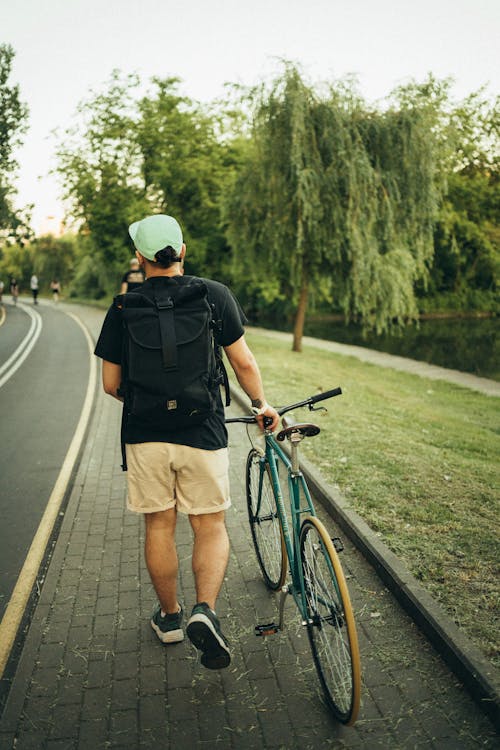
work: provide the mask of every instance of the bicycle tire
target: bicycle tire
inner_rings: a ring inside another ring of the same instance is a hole
[[[354,724],[359,710],[361,681],[361,672],[358,641],[352,608],[346,582],[338,555],[325,527],[317,517],[307,517],[301,525],[299,545],[307,614],[307,627],[310,644],[316,668],[328,707],[337,720],[346,725]]]
[[[248,517],[254,546],[258,561],[266,586],[272,590],[279,590],[285,582],[287,566],[286,548],[280,521],[277,512],[276,502],[271,481],[269,465],[257,450],[253,449],[248,454],[246,466],[246,490]],[[261,507],[257,516],[260,475],[263,470]]]

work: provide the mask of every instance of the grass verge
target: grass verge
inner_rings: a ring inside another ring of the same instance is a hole
[[[383,539],[438,601],[457,624],[494,664],[499,664],[498,613],[499,609],[498,564],[499,558],[500,400],[446,382],[432,380],[368,364],[356,359],[307,347],[299,354],[291,352],[289,343],[270,339],[261,334],[249,333],[247,338],[261,368],[268,400],[275,404],[289,403],[340,384],[344,395],[329,403],[327,414],[320,412],[314,416],[322,431],[321,437],[303,442],[305,455],[314,462],[328,481],[336,483],[351,505]]]

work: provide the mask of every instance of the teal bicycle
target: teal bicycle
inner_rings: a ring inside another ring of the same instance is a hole
[[[350,726],[355,722],[359,710],[361,674],[357,634],[349,594],[338,553],[343,547],[339,538],[332,539],[323,523],[317,518],[309,490],[299,465],[299,446],[303,439],[317,435],[321,429],[313,423],[296,423],[287,418],[282,418],[282,430],[275,435],[265,428],[265,449],[254,447],[249,452],[246,464],[246,493],[250,528],[257,558],[266,586],[273,591],[281,590],[278,622],[256,626],[256,635],[270,635],[283,629],[284,605],[288,594],[292,596],[300,612],[302,624],[306,626],[313,657],[327,706],[337,720]],[[337,388],[278,409],[279,416],[307,405],[310,411],[322,409],[314,404],[341,394],[341,389]],[[226,419],[226,423],[256,423],[255,416],[244,416]],[[279,443],[289,441],[289,456]],[[286,583],[288,567],[291,579]]]

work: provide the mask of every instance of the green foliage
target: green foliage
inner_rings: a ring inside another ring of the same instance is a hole
[[[19,86],[9,83],[13,59],[15,54],[13,48],[6,44],[0,44],[0,240],[24,240],[30,236],[29,221],[29,209],[21,210],[14,210],[12,203],[12,199],[15,194],[12,184],[12,177],[18,166],[13,156],[13,152],[22,142],[21,136],[27,131],[27,125],[28,111],[27,107],[20,99]]]
[[[219,227],[218,201],[224,165],[223,160],[224,149],[217,140],[215,130],[216,121],[197,104],[177,93],[178,79],[153,79],[154,90],[140,101],[138,107],[139,115],[136,131],[136,141],[141,153],[142,172],[146,191],[157,196],[157,209],[180,217],[189,251],[188,261],[194,267],[203,268],[208,254],[225,243]]]
[[[105,91],[79,106],[80,123],[76,129],[68,133],[59,149],[59,172],[63,179],[65,196],[72,204],[73,215],[81,221],[80,235],[85,238],[90,253],[82,269],[78,269],[73,284],[73,292],[84,297],[87,284],[90,296],[113,293],[133,251],[127,228],[131,222],[151,213],[167,212],[179,217],[189,249],[186,271],[202,274],[221,270],[229,250],[220,224],[218,204],[225,168],[231,158],[230,151],[216,137],[216,121],[198,105],[177,93],[178,79],[153,79],[153,89],[140,99],[137,95],[139,80],[132,76],[122,79],[116,71]]]
[[[75,236],[69,235],[58,238],[51,235],[46,235],[27,243],[18,243],[6,246],[0,259],[0,277],[4,282],[11,276],[16,276],[22,292],[29,290],[29,281],[34,272],[39,278],[39,287],[42,293],[50,293],[50,282],[54,279],[58,279],[65,294],[75,273],[75,269],[79,269],[78,255],[79,249]]]
[[[364,325],[382,331],[417,316],[413,284],[425,276],[433,250],[432,233],[443,185],[439,172],[440,140],[433,135],[436,115],[423,90],[401,89],[396,95],[398,107],[383,113],[368,110],[349,82],[329,89],[322,97],[303,81],[296,67],[287,64],[284,75],[269,90],[261,89],[256,95],[251,140],[225,203],[225,217],[238,271],[256,282],[265,267],[266,278],[279,282],[280,293],[297,306],[297,317],[303,313],[309,287],[323,290],[326,297],[335,296],[348,319],[360,320]]]
[[[93,260],[94,272],[100,277],[97,286],[101,293],[117,291],[122,273],[132,252],[127,227],[137,216],[146,212],[149,208],[141,178],[139,155],[135,139],[135,123],[132,117],[135,103],[132,93],[140,83],[134,75],[122,78],[115,71],[107,88],[103,93],[94,94],[90,100],[79,106],[80,125],[67,133],[58,150],[59,172],[63,182],[64,196],[72,205],[72,214],[80,223],[80,234]],[[87,278],[89,282],[88,292],[93,298],[96,288],[96,280],[85,262],[86,273],[77,273],[79,294],[85,295],[82,279]]]
[[[465,301],[496,300],[500,260],[499,235],[498,108],[480,91],[457,104],[451,101],[451,82],[433,79],[400,87],[391,94],[384,109],[367,107],[351,79],[321,88],[311,86],[293,64],[285,64],[281,77],[250,91],[233,86],[227,100],[203,106],[180,93],[178,78],[153,79],[145,95],[138,76],[123,76],[115,71],[106,87],[79,106],[77,128],[66,133],[57,153],[65,195],[80,226],[72,293],[106,296],[115,293],[133,248],[126,229],[129,223],[149,213],[166,212],[179,217],[188,247],[186,272],[215,277],[231,284],[251,316],[295,317],[295,340],[299,347],[306,309],[343,311],[345,317],[379,333],[406,325],[438,294]]]
[[[29,288],[29,281],[33,272],[33,252],[28,244],[10,244],[5,246],[1,254],[0,261],[0,277],[4,283],[11,277],[15,277],[18,281],[21,293]]]
[[[33,261],[33,271],[38,276],[40,291],[49,293],[50,289],[50,281],[59,280],[64,289],[73,277],[77,252],[76,239],[72,236],[57,238],[52,235],[38,237],[31,245]]]
[[[498,106],[485,99],[481,90],[451,110],[450,125],[454,147],[450,161],[447,196],[435,227],[434,238],[435,251],[428,290],[419,289],[419,294],[432,299],[418,303],[421,309],[440,305],[437,296],[445,295],[448,304],[455,298],[460,310],[469,305],[472,310],[478,304],[485,309],[492,309],[491,300],[496,300],[496,309],[499,309],[498,284],[500,265],[500,123]]]

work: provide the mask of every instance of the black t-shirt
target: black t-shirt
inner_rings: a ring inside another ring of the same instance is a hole
[[[145,277],[144,272],[140,269],[132,269],[126,272],[122,278],[122,283],[127,283],[127,292],[134,291],[145,282]]]
[[[207,450],[215,450],[227,446],[227,432],[224,421],[224,408],[220,394],[218,394],[216,412],[208,419],[203,424],[174,432],[161,432],[136,419],[125,419],[124,436],[124,443],[167,442],[190,446]],[[245,316],[236,299],[225,285],[209,279],[203,279],[208,289],[208,299],[215,307],[215,317],[222,323],[220,332],[216,336],[219,346],[229,346],[238,340],[244,333]],[[120,310],[113,304],[108,310],[95,350],[97,356],[115,364],[121,364],[123,337],[124,332]],[[182,281],[183,277],[151,277],[138,290],[153,299],[154,294],[153,290],[164,283],[166,278]]]

